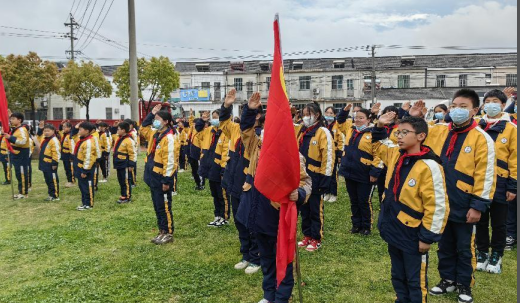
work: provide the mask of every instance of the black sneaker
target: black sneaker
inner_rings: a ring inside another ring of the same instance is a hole
[[[361,229],[358,227],[353,227],[350,232],[352,233],[350,234],[356,234],[360,233]]]
[[[489,261],[489,253],[488,253],[480,251],[477,254],[477,271],[486,271]]]
[[[155,237],[151,240],[152,243],[157,244],[157,242],[163,235],[162,231],[161,233],[160,233]]]
[[[160,238],[154,243],[157,245],[162,245],[173,242],[173,235],[168,233],[163,233]]]
[[[363,236],[369,236],[371,235],[371,231],[367,229],[360,231],[360,234]]]
[[[455,283],[455,282],[444,279],[442,279],[439,284],[434,287],[430,289],[429,293],[434,296],[444,295],[448,293],[452,293],[452,292],[456,291],[457,287]]]
[[[6,181],[1,184],[3,185],[9,185],[12,183],[10,181]]]
[[[517,242],[518,241],[514,238],[510,236],[509,235],[506,239],[506,245],[505,250],[512,250],[516,244]]]
[[[471,288],[469,287],[464,286],[460,284],[457,285],[457,286],[459,294],[458,297],[458,302],[461,303],[473,303],[473,298]]]

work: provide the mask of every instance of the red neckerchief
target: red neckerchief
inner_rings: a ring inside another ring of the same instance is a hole
[[[238,152],[240,156],[242,155],[241,142],[242,144],[241,138],[239,138],[236,143],[235,146],[235,152]]]
[[[363,133],[363,131],[358,131],[356,127],[351,128],[353,129],[353,135],[350,140],[349,145],[351,145],[356,141],[357,137]],[[365,128],[365,131],[367,128],[369,127]]]
[[[125,136],[121,137],[119,137],[114,146],[114,152],[117,152],[117,148],[118,148],[121,141],[127,138],[129,138],[129,136],[127,133]]]
[[[398,128],[398,125],[394,124],[396,125],[391,126],[393,127],[385,126],[383,127],[387,130],[387,134],[390,136],[393,130],[394,129]]]
[[[78,144],[76,144],[74,152],[74,156],[75,154],[76,156],[79,149],[83,142],[87,141],[91,139],[92,139],[92,135],[88,135],[88,136],[84,138],[79,140]]]
[[[43,146],[48,142],[56,136],[54,135],[50,137],[45,137],[41,144],[41,146]]]
[[[328,124],[327,128],[332,134],[332,130],[334,126],[336,123],[336,121],[332,122],[329,126]]]
[[[408,154],[406,153],[401,156],[398,161],[398,164],[395,171],[395,177],[393,190],[394,196],[396,201],[398,201],[398,197],[397,192],[400,185],[401,180],[400,179],[400,171],[404,162],[405,159],[408,158],[416,156],[423,156],[427,154],[431,151],[430,149],[424,146],[422,146],[420,152],[415,154]]]
[[[302,134],[300,138],[299,146],[301,147],[303,143],[304,138],[306,135],[308,133],[318,128],[320,126],[317,124],[314,125],[306,129]]]
[[[170,128],[169,127],[166,131],[161,134],[157,133],[154,136],[154,138],[152,148],[149,155],[151,155],[155,154],[157,143],[162,141],[162,139],[166,136],[170,134],[173,134],[173,130]]]
[[[21,128],[23,126],[20,126],[15,128],[9,129],[11,130],[7,133],[10,135],[13,135],[15,131]]]
[[[468,132],[476,128],[478,125],[476,121],[473,121],[471,125],[470,125],[465,129],[461,131],[458,131],[453,128],[453,123],[450,123],[449,128],[450,131],[453,132],[446,154],[446,155],[450,160],[455,147],[455,144],[458,138],[459,134],[467,133]]]

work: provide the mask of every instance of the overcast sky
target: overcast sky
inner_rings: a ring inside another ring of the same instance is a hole
[[[135,0],[137,8],[137,29],[138,49],[141,55],[166,56],[175,61],[196,58],[260,55],[272,53],[273,43],[272,23],[275,13],[280,13],[283,49],[285,53],[310,50],[333,49],[375,44],[382,45],[427,46],[428,50],[397,49],[379,49],[378,55],[398,55],[447,53],[442,46],[495,47],[517,47],[517,0],[488,1],[480,0],[267,0]],[[88,43],[94,35],[79,29],[77,44],[84,54],[101,65],[118,64],[129,55],[125,48],[128,38],[127,0],[26,0],[22,1],[0,0],[0,55],[23,54],[32,51],[55,61],[65,59],[65,50],[70,49],[70,39],[48,39],[48,35],[63,35],[69,30],[64,25],[71,8],[76,20],[82,25],[96,32],[111,3],[112,7],[98,33],[107,39],[119,42],[120,46],[115,47],[95,39]],[[366,51],[352,51],[320,54],[314,56],[333,57],[369,56]],[[14,33],[45,36],[40,38],[8,37]],[[6,27],[12,27],[52,32],[25,31]],[[498,52],[490,49],[465,51],[470,52]]]

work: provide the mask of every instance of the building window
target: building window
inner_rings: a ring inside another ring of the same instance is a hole
[[[221,99],[221,83],[219,82],[214,82],[214,100],[216,101],[220,101]]]
[[[343,88],[343,76],[339,75],[341,76],[332,76],[332,89],[335,90],[342,90]]]
[[[395,103],[392,105],[398,108],[401,108],[403,104],[404,103]]]
[[[271,67],[271,63],[269,62],[261,62],[260,65],[261,71],[270,71]]]
[[[362,103],[353,103],[353,107],[358,107],[363,108],[362,105]]]
[[[66,119],[73,119],[74,115],[74,112],[73,107],[67,107],[66,110]]]
[[[108,120],[112,120],[113,118],[113,111],[111,107],[107,107],[106,110],[106,119]]]
[[[189,89],[190,87],[190,83],[183,83],[183,87],[186,89]]]
[[[399,75],[398,78],[398,88],[410,88],[410,75]]]
[[[234,86],[237,91],[243,91],[243,79],[241,78],[235,78],[234,81]]]
[[[492,82],[492,74],[485,74],[485,80],[486,84],[491,84]]]
[[[300,78],[299,76],[300,90],[310,90],[311,86],[311,76],[301,76]]]
[[[53,108],[53,119],[56,120],[63,120],[63,108]]]
[[[460,87],[464,87],[468,86],[468,75],[459,75],[459,85]]]
[[[506,86],[509,87],[516,87],[517,85],[517,74],[507,74],[506,77]]]
[[[303,62],[294,62],[293,65],[293,70],[303,70]]]
[[[248,100],[253,94],[253,82],[248,82],[246,84],[247,96]]]
[[[437,75],[436,80],[436,87],[442,88],[446,87],[446,75]]]
[[[268,92],[270,90],[271,82],[271,77],[266,77],[266,86]]]
[[[197,71],[200,72],[208,72],[210,71],[210,67],[209,64],[196,64]]]
[[[344,69],[345,67],[345,62],[343,61],[337,61],[336,63],[335,61],[333,65],[334,69]]]
[[[354,90],[354,80],[352,79],[348,79],[347,82],[347,90]]]
[[[210,82],[201,82],[201,88],[204,89],[210,89]]]
[[[334,109],[338,112],[343,109],[347,106],[347,103],[336,103],[334,104],[333,105]]]

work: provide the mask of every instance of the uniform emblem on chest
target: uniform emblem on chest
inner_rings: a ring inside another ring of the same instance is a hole
[[[416,185],[417,184],[415,179],[410,179],[408,183],[409,186],[411,187],[415,187]]]
[[[316,141],[312,141],[312,145],[316,145],[319,143]]]
[[[160,149],[161,148],[159,144],[158,146],[157,144],[156,149]]]
[[[505,144],[508,142],[507,138],[502,138],[501,141],[504,145]]]
[[[469,147],[467,147],[464,149],[465,153],[471,153],[472,152],[472,148],[468,146]]]
[[[366,136],[366,139],[369,140],[372,138],[370,136]]]

